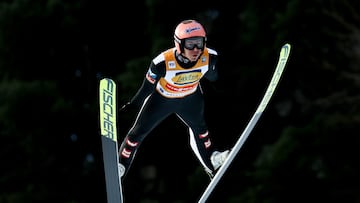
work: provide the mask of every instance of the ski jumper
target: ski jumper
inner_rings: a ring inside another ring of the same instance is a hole
[[[124,165],[127,172],[141,143],[148,134],[160,123],[171,114],[175,114],[188,127],[190,139],[190,145],[193,151],[206,171],[212,173],[214,169],[211,163],[210,159],[213,149],[207,126],[204,117],[204,102],[203,93],[199,82],[203,78],[213,81],[217,80],[218,74],[216,67],[217,53],[214,49],[205,48],[202,54],[197,61],[191,62],[181,56],[176,54],[176,48],[172,48],[163,52],[153,59],[150,65],[140,88],[130,102],[134,106],[140,109],[132,126],[120,146],[119,153],[119,161]]]

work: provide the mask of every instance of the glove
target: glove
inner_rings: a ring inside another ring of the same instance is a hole
[[[128,102],[124,104],[119,110],[119,112],[124,112],[128,111],[128,110],[133,108],[133,106],[131,102]]]

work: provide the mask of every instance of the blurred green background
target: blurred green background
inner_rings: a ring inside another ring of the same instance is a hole
[[[356,0],[270,1],[183,1],[177,2],[161,0],[133,1],[120,1],[2,0],[0,6],[0,203],[49,202],[73,203],[106,202],[106,195],[98,117],[98,86],[100,77],[112,77],[118,84],[118,106],[129,100],[139,86],[152,58],[164,50],[173,46],[173,30],[181,20],[192,18],[199,20],[205,27],[208,33],[208,47],[218,50],[220,79],[215,89],[208,86],[207,94],[206,117],[215,144],[223,148],[232,147],[249,121],[264,93],[275,67],[281,46],[287,42],[293,46],[287,66],[274,95],[264,113],[241,150],[209,198],[209,202],[234,203],[327,202],[360,203],[359,171],[360,77],[360,2]],[[190,149],[186,127],[175,117],[168,117],[144,142],[124,183],[125,203],[191,203],[197,201],[210,181]],[[118,124],[120,139],[124,136],[134,117],[133,112],[125,115],[119,115]]]

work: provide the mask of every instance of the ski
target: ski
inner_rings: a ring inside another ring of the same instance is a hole
[[[112,79],[106,78],[100,79],[99,90],[99,96],[100,118],[100,123],[101,135],[103,158],[104,168],[106,185],[107,199],[107,203],[122,203],[123,201],[121,178],[119,175],[118,167],[119,159],[118,151],[117,132],[117,122],[116,118],[117,114],[116,95],[116,83]]]
[[[273,94],[285,67],[290,53],[291,45],[286,43],[281,49],[280,54],[277,65],[271,80],[263,97],[258,107],[245,129],[242,133],[234,146],[231,150],[227,158],[223,164],[219,169],[203,193],[198,202],[199,203],[205,203],[219,181],[239,151],[259,119],[266,107]]]

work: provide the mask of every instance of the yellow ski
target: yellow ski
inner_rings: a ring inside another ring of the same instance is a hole
[[[259,119],[267,105],[273,94],[285,67],[289,56],[291,47],[290,44],[285,44],[281,49],[279,59],[274,73],[265,93],[265,94],[260,103],[256,111],[243,132],[229,154],[227,158],[223,164],[219,169],[215,175],[202,195],[198,203],[205,203],[215,187],[231,163],[239,151],[249,135]]]
[[[108,78],[100,79],[99,90],[99,96],[100,118],[100,123],[102,146],[106,185],[107,199],[107,203],[122,203],[123,201],[122,189],[121,180],[118,169],[119,157],[118,153],[117,130],[117,107],[116,103],[117,99],[116,94],[116,84],[113,80]]]

